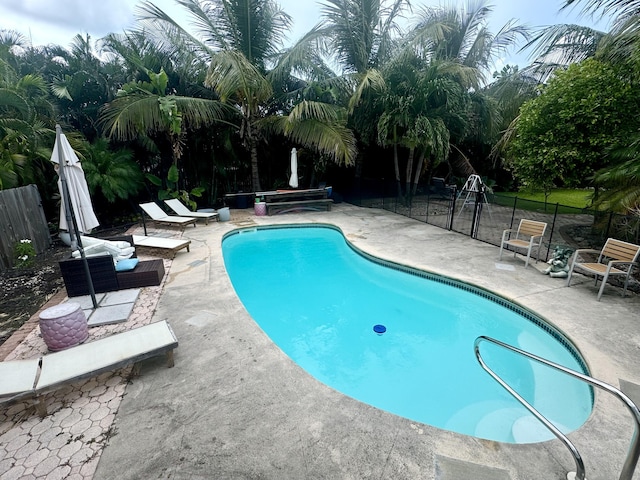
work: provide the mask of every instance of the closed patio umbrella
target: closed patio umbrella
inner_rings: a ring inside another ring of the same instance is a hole
[[[298,188],[298,184],[297,161],[297,153],[296,148],[292,148],[291,155],[291,174],[289,184],[292,188]]]
[[[60,126],[56,124],[56,139],[50,161],[56,164],[56,170],[59,176],[59,187],[61,196],[60,229],[68,231],[72,250],[78,249],[83,262],[87,280],[94,308],[98,308],[89,268],[80,237],[82,233],[88,233],[99,224],[93,209],[84,173],[79,160],[69,143],[66,137],[62,134]]]
[[[78,233],[90,233],[93,228],[97,227],[99,223],[94,213],[85,176],[80,162],[64,134],[60,132],[56,137],[56,141],[54,145],[51,160],[56,166],[60,179],[58,183],[62,198],[60,210],[60,230],[70,231],[70,214],[74,214]],[[63,173],[65,177],[72,209],[67,208],[67,199],[62,191]],[[61,172],[59,167],[61,160],[65,166],[64,171]]]

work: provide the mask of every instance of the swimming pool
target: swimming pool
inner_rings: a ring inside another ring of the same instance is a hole
[[[273,341],[291,358],[321,382],[353,398],[406,418],[472,436],[509,443],[528,443],[550,439],[552,435],[534,421],[529,413],[482,370],[474,357],[473,342],[480,335],[490,336],[573,369],[587,373],[585,363],[564,335],[534,314],[482,289],[450,279],[374,258],[352,247],[339,230],[330,226],[298,225],[237,230],[226,235],[222,244],[225,266],[235,290],[250,315]],[[580,427],[589,416],[593,403],[591,388],[582,383],[490,345],[483,347],[483,356],[488,364],[565,433]],[[387,330],[380,335],[373,329],[379,324]]]

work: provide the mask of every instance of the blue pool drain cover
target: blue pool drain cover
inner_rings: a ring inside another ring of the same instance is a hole
[[[374,332],[380,335],[386,332],[386,327],[383,325],[378,324],[373,327]]]

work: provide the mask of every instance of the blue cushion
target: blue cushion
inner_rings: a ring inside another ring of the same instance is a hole
[[[116,263],[115,268],[116,271],[120,272],[133,270],[136,266],[138,263],[139,259],[137,258],[128,258],[130,259],[126,259],[120,260]]]

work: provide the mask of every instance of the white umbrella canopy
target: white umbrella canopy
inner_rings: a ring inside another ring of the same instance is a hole
[[[78,233],[90,233],[93,228],[97,227],[99,223],[94,213],[85,176],[80,162],[64,134],[60,133],[56,138],[52,153],[51,160],[56,166],[56,170],[59,174],[59,164],[60,158],[64,159],[64,174],[72,206],[72,212],[67,209],[65,203],[65,198],[60,178],[58,181],[61,197],[60,222],[59,226],[61,230],[69,231],[68,217],[70,212],[74,216],[77,224]]]
[[[292,148],[291,155],[291,174],[289,184],[292,188],[298,188],[298,184],[297,161],[297,153],[296,148]]]
[[[88,287],[94,310],[98,307],[89,265],[81,241],[81,233],[88,233],[99,224],[93,209],[84,173],[79,160],[61,130],[60,126],[56,124],[56,139],[51,158],[52,163],[56,164],[55,168],[59,176],[58,184],[61,195],[60,229],[69,231],[69,243],[73,251],[78,248],[82,260]],[[65,241],[62,234],[61,239]]]

